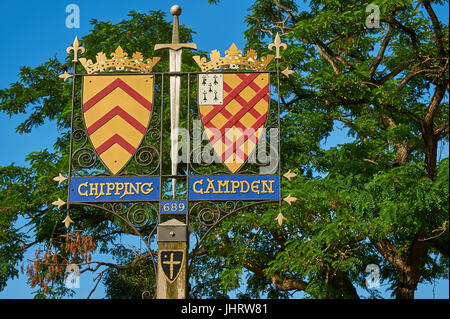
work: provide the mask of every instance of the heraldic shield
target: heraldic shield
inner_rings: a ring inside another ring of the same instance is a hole
[[[159,250],[159,260],[160,266],[167,280],[171,283],[177,279],[181,272],[184,263],[185,255],[184,250]]]
[[[154,79],[152,75],[101,75],[99,76],[85,76],[83,83],[83,117],[91,143],[103,163],[112,174],[118,174],[127,164],[132,157],[144,138],[152,114],[153,92]]]
[[[225,166],[234,174],[246,162],[250,154],[254,151],[263,132],[269,107],[269,73],[255,73],[212,73],[199,75],[199,109],[202,123],[210,143]]]

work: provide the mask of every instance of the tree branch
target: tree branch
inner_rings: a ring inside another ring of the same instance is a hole
[[[357,129],[355,124],[348,119],[338,116],[326,116],[323,118],[330,120],[336,120],[341,122],[348,126],[348,127],[352,129],[357,133],[359,138],[363,141],[367,141],[367,137],[361,134]]]
[[[435,35],[435,43],[438,50],[440,56],[445,56],[448,54],[445,54],[443,45],[442,40],[442,32],[440,24],[438,19],[434,11],[431,6],[431,4],[429,0],[424,0],[422,2],[432,22],[433,27]]]
[[[376,83],[379,85],[384,83],[389,80],[393,78],[400,73],[406,69],[410,64],[416,60],[416,58],[412,58],[404,61],[396,68],[390,73],[378,80],[376,80]]]
[[[386,104],[382,104],[382,106],[389,110],[393,112],[398,112],[403,114],[409,117],[410,119],[419,124],[422,125],[423,120],[415,115],[411,112],[408,110],[403,110],[399,109],[393,105]]]
[[[281,277],[277,274],[273,275],[275,276],[271,276],[271,281],[274,286],[277,290],[284,291],[297,290],[301,291],[305,291],[308,287],[308,283],[302,280],[298,279],[281,279]]]
[[[435,116],[436,113],[443,98],[445,93],[445,87],[442,85],[437,85],[434,92],[433,96],[430,102],[427,110],[427,114],[425,115],[424,122],[425,125],[431,125]]]
[[[337,64],[335,59],[332,57],[333,55],[327,52],[327,50],[330,51],[329,48],[319,41],[317,42],[316,43],[316,47],[319,53],[332,67],[336,75],[342,74]]]
[[[444,240],[445,241],[440,241],[434,238],[433,239],[429,241],[430,246],[435,249],[440,253],[446,258],[449,258],[449,242]]]
[[[124,270],[129,269],[134,267],[139,260],[146,258],[150,256],[154,256],[156,254],[152,251],[138,256],[133,261],[128,264],[124,265],[120,265],[112,263],[106,262],[96,261],[92,261],[84,264],[97,264],[97,266],[93,269],[88,268],[81,271],[79,272],[82,273],[87,270],[95,272],[97,270],[102,266],[106,266],[110,268],[114,268],[120,270]]]
[[[392,24],[401,30],[409,36],[411,40],[411,43],[416,53],[418,52],[418,42],[416,33],[411,29],[403,25],[398,21],[394,18],[391,19],[393,20],[379,19],[383,22],[387,22],[386,23]]]
[[[448,123],[444,123],[436,127],[434,131],[434,135],[436,136],[438,140],[444,137],[449,135],[449,123],[447,122]]]
[[[387,33],[381,45],[377,55],[373,62],[372,62],[371,66],[369,70],[369,76],[372,80],[375,72],[382,60],[384,56],[384,54],[388,45],[392,35],[393,29],[391,24],[389,24],[389,28]]]
[[[269,278],[276,289],[282,291],[299,290],[304,291],[308,288],[308,283],[300,279],[282,279],[279,274],[274,274]],[[261,266],[255,263],[247,262],[244,267],[249,270],[253,272],[258,276],[264,278],[268,278]]]
[[[423,69],[421,70],[420,70],[408,73],[397,86],[394,90],[394,92],[400,91],[400,90],[404,88],[407,83],[413,78],[419,74],[428,71]]]
[[[372,243],[380,254],[390,263],[395,267],[398,269],[403,269],[405,268],[405,264],[403,260],[399,257],[399,252],[397,248],[393,245],[391,244],[387,238],[383,238],[383,239],[376,241],[372,239],[370,239]]]
[[[87,297],[87,299],[91,299],[90,298],[92,294],[96,289],[105,272],[111,268],[107,268],[101,272],[96,278],[97,279],[93,279],[97,281],[93,289],[92,289]]]

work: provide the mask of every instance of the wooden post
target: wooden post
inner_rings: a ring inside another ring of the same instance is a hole
[[[158,269],[157,278],[156,299],[187,299],[187,263],[188,259],[187,246],[187,225],[175,219],[173,219],[159,225],[157,230],[158,250]]]

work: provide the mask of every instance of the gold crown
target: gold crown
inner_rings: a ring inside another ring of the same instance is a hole
[[[144,63],[142,54],[139,52],[134,53],[131,59],[127,58],[128,54],[119,46],[118,46],[114,53],[111,53],[111,59],[107,59],[105,54],[102,52],[97,53],[96,58],[96,63],[93,63],[92,60],[87,60],[84,58],[80,58],[79,60],[89,75],[96,72],[104,72],[117,70],[118,71],[130,71],[151,72],[153,68],[160,59],[160,57],[153,57],[153,59],[148,59]]]
[[[257,61],[257,55],[256,51],[252,49],[248,50],[246,56],[242,56],[242,51],[237,49],[236,45],[234,43],[230,46],[229,50],[225,51],[226,55],[223,57],[220,56],[220,52],[217,50],[213,50],[210,54],[210,59],[209,63],[205,57],[195,56],[193,57],[195,61],[201,69],[201,70],[205,72],[210,70],[227,69],[240,69],[238,68],[247,69],[261,71],[265,70],[267,66],[271,61],[274,57],[274,55],[269,55],[265,57],[261,57],[261,61]]]

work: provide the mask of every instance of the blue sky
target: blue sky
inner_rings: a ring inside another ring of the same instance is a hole
[[[78,0],[65,1],[57,0],[29,0],[25,2],[11,1],[0,1],[0,37],[2,44],[0,59],[3,63],[0,78],[0,88],[4,88],[16,81],[20,66],[34,67],[56,55],[60,60],[66,57],[66,49],[77,35],[81,37],[89,32],[90,28],[89,20],[94,18],[99,20],[117,22],[126,18],[129,11],[165,10],[170,17],[169,8],[176,3],[184,10],[179,20],[197,32],[194,36],[194,41],[199,49],[206,51],[217,49],[223,52],[234,42],[238,48],[243,48],[244,44],[245,17],[252,0],[223,0],[216,6],[208,5],[208,0],[183,0],[177,1],[169,0],[129,0],[125,1],[109,0],[98,0],[94,1]],[[50,122],[33,130],[31,134],[16,134],[15,129],[27,115],[18,115],[11,118],[0,112],[0,127],[1,141],[0,166],[6,166],[13,162],[18,165],[26,165],[25,157],[29,153],[47,148],[51,149],[58,133],[56,125]],[[31,288],[27,285],[25,276],[21,276],[17,279],[10,280],[5,290],[0,293],[0,298],[31,298]],[[416,298],[433,298],[433,288],[435,298],[448,298],[448,281],[442,280],[432,284],[420,285]],[[65,26],[67,14],[65,10],[68,4],[77,4],[80,9],[80,29],[70,29]],[[92,275],[84,275],[81,280],[81,288],[76,291],[75,298],[86,298],[93,286]],[[104,289],[101,283],[91,298],[103,298]],[[338,144],[344,133],[329,138],[328,145]],[[134,242],[134,246],[139,248],[139,243]],[[448,148],[443,157],[448,156]]]
[[[0,1],[0,38],[5,47],[14,49],[1,49],[0,56],[3,62],[0,80],[0,87],[3,88],[16,81],[20,66],[29,66],[34,67],[56,55],[60,60],[66,57],[66,49],[73,41],[76,35],[81,37],[89,32],[90,28],[89,21],[94,18],[99,20],[117,22],[126,18],[129,11],[165,10],[170,17],[169,8],[175,3],[179,4],[183,10],[180,21],[198,32],[194,37],[194,41],[201,50],[210,51],[214,49],[218,49],[223,52],[234,42],[241,49],[244,45],[244,38],[242,33],[245,29],[244,20],[251,0],[224,0],[220,5],[214,6],[209,5],[207,0],[186,1],[150,0],[129,0],[125,1],[109,0],[96,0],[95,2],[83,0],[58,1],[54,0],[30,0],[25,2],[5,1]],[[6,114],[0,114],[1,125],[0,130],[5,144],[0,159],[0,165],[6,165],[14,162],[18,165],[25,165],[25,156],[33,151],[37,151],[45,147],[51,148],[54,140],[47,137],[57,134],[56,126],[52,123],[47,123],[42,127],[34,130],[32,134],[20,135],[15,134],[15,128],[26,116],[20,115],[10,119]],[[68,29],[65,24],[68,14],[65,10],[67,5],[74,3],[80,7],[80,29]]]

